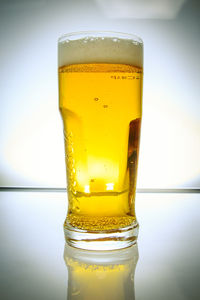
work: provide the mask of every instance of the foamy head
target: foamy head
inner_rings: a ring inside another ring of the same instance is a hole
[[[80,36],[75,39],[76,35],[66,35],[59,39],[58,46],[58,67],[74,64],[91,63],[106,63],[125,64],[132,65],[138,67],[143,67],[143,46],[142,42],[139,38],[129,35],[117,34],[110,37],[107,36],[102,33],[101,36],[95,36],[95,37],[90,34],[85,33],[84,36]]]

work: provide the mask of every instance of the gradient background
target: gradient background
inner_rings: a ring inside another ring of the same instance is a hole
[[[200,87],[199,83],[200,65],[199,55],[200,51],[200,1],[196,0],[77,0],[71,1],[67,0],[0,0],[0,35],[1,39],[0,56],[0,153],[0,187],[66,187],[64,156],[64,145],[61,119],[58,108],[57,69],[57,40],[60,35],[70,32],[90,30],[110,30],[122,32],[133,33],[142,37],[144,44],[144,83],[143,116],[141,148],[138,183],[138,188],[200,188],[200,98]]]

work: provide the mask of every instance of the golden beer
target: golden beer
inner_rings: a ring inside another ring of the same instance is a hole
[[[90,50],[91,58],[81,58],[77,55],[77,64],[74,58],[65,62],[59,66],[59,105],[64,127],[68,195],[68,212],[65,224],[65,229],[71,232],[76,231],[83,233],[108,233],[138,226],[135,214],[135,197],[141,121],[142,107],[142,78],[143,72],[141,64],[131,64],[130,61],[125,62],[114,54],[114,60],[107,61],[106,51],[113,51],[117,45],[121,50],[118,56],[126,55],[125,50],[134,51],[138,46],[126,40],[119,39],[118,44],[110,38],[96,38],[96,40],[87,40],[81,39],[77,41],[77,54],[84,44],[85,53]],[[71,41],[71,50],[70,43],[59,46],[64,53],[74,55],[73,50],[75,41]],[[105,59],[99,58],[98,54],[104,47]],[[67,240],[71,240],[68,234]],[[96,50],[99,45],[100,51]]]

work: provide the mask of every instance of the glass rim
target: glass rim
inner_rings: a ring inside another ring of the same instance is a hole
[[[142,45],[143,45],[143,40],[138,36],[134,34],[121,32],[113,31],[81,31],[77,32],[74,32],[68,33],[61,35],[58,39],[58,44],[63,42],[67,40],[67,39],[74,40],[78,40],[82,38],[91,37],[95,37],[93,38],[100,37],[105,37],[126,39],[134,41]]]

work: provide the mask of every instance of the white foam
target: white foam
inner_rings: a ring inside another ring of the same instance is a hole
[[[143,67],[143,43],[135,41],[131,39],[103,37],[87,37],[85,38],[81,38],[77,40],[69,40],[71,39],[60,40],[58,44],[58,63],[59,67],[67,65],[85,63],[108,63],[127,64],[132,65],[138,67]]]

